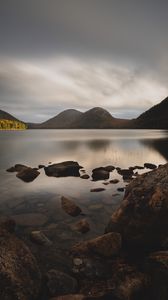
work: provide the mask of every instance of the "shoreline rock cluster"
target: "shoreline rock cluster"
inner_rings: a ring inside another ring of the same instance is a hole
[[[55,265],[51,268],[49,268],[47,274],[43,274],[43,284],[41,284],[41,275],[36,260],[38,261],[38,253],[35,259],[25,244],[18,238],[14,232],[13,220],[0,225],[0,257],[2,258],[0,262],[0,274],[1,282],[0,295],[5,300],[19,299],[26,300],[67,300],[84,300],[98,299],[129,300],[168,300],[168,195],[168,164],[156,168],[150,165],[146,166],[153,170],[152,171],[138,176],[126,187],[124,198],[120,206],[112,215],[105,229],[105,233],[100,236],[74,244],[67,252],[62,254],[68,257],[70,264],[70,269],[66,274],[65,270],[56,269]],[[61,200],[62,207],[66,213],[73,217],[82,215],[82,210],[74,203],[63,196]],[[31,237],[37,241],[38,247],[44,246],[38,242],[44,240],[44,245],[50,245],[50,241],[46,239],[44,235],[41,237],[39,232],[34,232]],[[83,232],[87,232],[89,225],[85,218],[76,223],[77,230],[83,228]],[[126,179],[130,179],[133,169],[126,169],[122,170],[118,168],[118,172]],[[26,262],[26,273],[25,277],[21,276],[25,267]],[[39,299],[40,285],[43,291]],[[103,169],[92,172],[95,173],[101,171],[105,174]],[[9,269],[10,276],[7,274]],[[6,279],[11,277],[10,281]],[[134,169],[138,169],[137,165]],[[43,249],[39,248],[39,252]]]

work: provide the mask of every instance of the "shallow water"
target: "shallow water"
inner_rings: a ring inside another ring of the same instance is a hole
[[[103,232],[106,223],[113,210],[119,205],[123,197],[123,192],[117,192],[117,187],[124,187],[127,183],[123,182],[121,176],[115,171],[111,172],[110,179],[118,178],[121,181],[117,184],[102,185],[104,181],[93,182],[91,179],[86,180],[72,177],[62,178],[47,177],[42,168],[39,176],[32,183],[26,183],[16,178],[15,173],[7,173],[6,169],[18,163],[25,164],[29,166],[36,167],[40,164],[48,165],[49,162],[56,163],[68,160],[75,160],[85,169],[87,174],[91,175],[91,170],[97,167],[109,165],[113,165],[116,167],[126,168],[137,165],[143,166],[145,162],[157,164],[163,164],[167,162],[168,158],[168,131],[160,130],[28,130],[26,131],[0,131],[0,138],[0,213],[9,215],[36,212],[43,212],[49,216],[48,224],[62,222],[73,223],[74,219],[62,212],[60,205],[60,196],[63,195],[74,199],[80,206],[93,225],[95,233]],[[97,193],[91,193],[89,189],[100,187],[107,189],[105,191]]]

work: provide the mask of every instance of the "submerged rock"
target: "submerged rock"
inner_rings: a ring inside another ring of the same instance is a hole
[[[115,184],[119,183],[119,180],[118,179],[114,179],[109,181],[111,182],[109,183]]]
[[[162,166],[157,169],[139,176],[135,179],[127,186],[124,198],[120,207],[114,212],[108,225],[106,228],[106,232],[120,232],[126,244],[132,247],[141,247],[141,250],[145,251],[148,249],[154,249],[161,246],[162,241],[167,237],[168,219],[168,163],[167,165]]]
[[[33,231],[32,233],[31,231],[30,237],[32,241],[40,245],[49,246],[53,245],[52,244],[52,243],[46,236],[43,232],[39,231]]]
[[[76,279],[69,275],[57,270],[53,269],[49,271],[46,276],[47,278],[47,285],[49,292],[50,296],[55,296],[74,293],[78,290],[77,289],[78,285]]]
[[[47,216],[43,215],[45,214],[37,213],[28,213],[26,214],[27,213],[23,214],[13,215],[12,217],[16,223],[17,225],[24,226],[43,226],[48,220]]]
[[[75,202],[63,196],[61,198],[61,205],[63,210],[68,214],[74,217],[78,216],[82,212],[79,206],[76,205]]]
[[[75,245],[72,249],[72,253],[82,254],[92,253],[106,257],[110,257],[114,255],[118,254],[121,248],[121,236],[119,233],[115,233],[111,232],[112,233],[105,234],[96,238],[87,241],[81,242]]]
[[[6,229],[0,227],[0,278],[1,282],[0,287],[0,299],[7,300],[19,300],[17,299],[26,300],[32,300],[36,299],[39,293],[41,282],[41,275],[35,259],[31,252],[25,244],[13,234],[9,233]]]
[[[81,220],[75,224],[74,228],[78,231],[82,233],[86,233],[90,230],[90,226],[87,220],[85,219],[83,219]]]
[[[60,177],[67,177],[69,176],[80,177],[80,175],[79,171],[82,167],[77,163],[79,162],[71,161],[65,161],[60,163],[49,165],[51,166],[45,167],[44,166],[45,173],[47,176]]]

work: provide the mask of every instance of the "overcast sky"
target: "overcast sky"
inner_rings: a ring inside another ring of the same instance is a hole
[[[168,0],[162,0],[24,0],[0,0],[0,109],[8,111],[24,121],[43,121],[68,108],[74,108],[83,111],[96,106],[101,106],[110,111],[113,116],[130,118],[138,116],[139,114],[168,96]]]

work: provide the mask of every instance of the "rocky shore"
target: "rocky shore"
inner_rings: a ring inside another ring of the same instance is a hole
[[[168,300],[168,164],[157,167],[148,163],[143,166],[136,166],[125,169],[117,168],[117,172],[126,182],[130,182],[126,187],[123,200],[119,208],[113,213],[104,230],[104,234],[90,238],[86,236],[91,229],[91,225],[85,213],[75,202],[68,198],[62,196],[60,206],[66,214],[74,219],[74,225],[65,229],[65,225],[53,223],[43,227],[47,222],[47,218],[41,210],[41,215],[34,213],[31,217],[15,215],[12,219],[1,217],[0,230],[0,299],[7,300],[84,300],[94,299],[131,300]],[[39,169],[43,167],[47,176],[71,176],[80,177],[82,168],[78,163],[69,161],[45,167],[41,166],[37,169],[18,164],[7,170],[11,172],[17,172],[17,177],[23,181],[30,182],[40,175]],[[106,166],[94,169],[91,176],[93,181],[104,180],[108,184],[117,184],[119,179],[113,179],[113,182],[108,181],[110,172],[114,170],[114,166]],[[67,248],[61,248],[59,231],[66,240]],[[135,172],[142,168],[153,170],[140,175]]]

